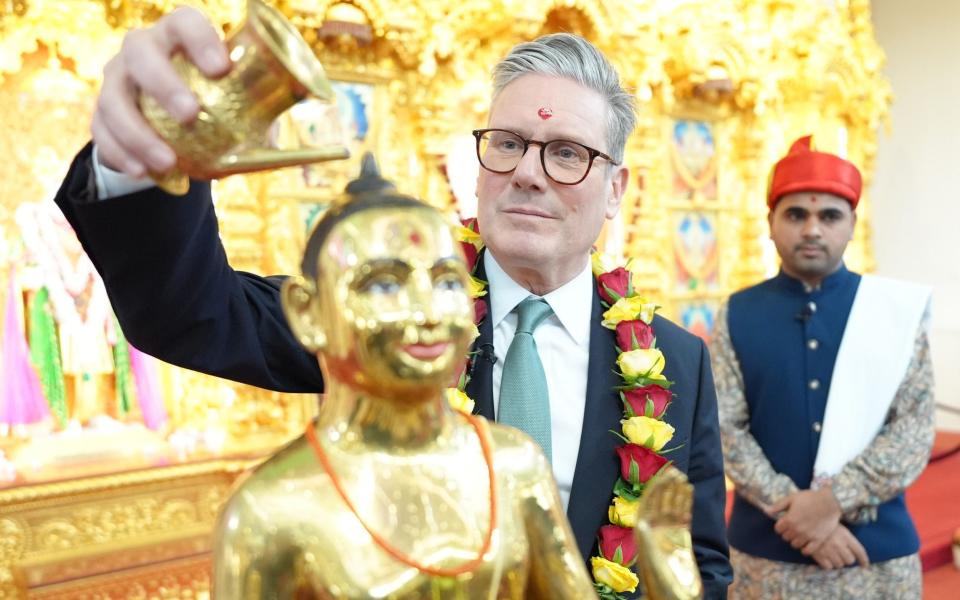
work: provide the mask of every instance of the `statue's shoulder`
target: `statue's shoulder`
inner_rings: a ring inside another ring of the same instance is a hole
[[[491,435],[492,446],[498,470],[508,470],[518,473],[538,475],[552,472],[550,465],[541,448],[529,435],[513,427],[493,422],[488,422]]]
[[[270,481],[292,475],[297,471],[301,471],[306,462],[316,466],[316,462],[311,447],[305,436],[301,435],[289,442],[252,470],[250,479],[252,483],[261,483],[265,481]]]
[[[270,495],[273,490],[282,484],[291,482],[310,474],[315,480],[317,471],[321,469],[314,456],[309,443],[304,436],[300,436],[287,444],[261,463],[243,474],[235,482],[228,504],[235,504],[255,502],[259,499]]]

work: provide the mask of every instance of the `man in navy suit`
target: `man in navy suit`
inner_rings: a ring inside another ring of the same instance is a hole
[[[620,470],[614,450],[623,407],[614,389],[617,352],[613,333],[600,325],[602,311],[590,265],[590,252],[604,221],[616,215],[628,180],[628,169],[622,165],[625,142],[635,126],[634,99],[620,85],[618,73],[594,46],[580,37],[560,33],[517,46],[495,69],[493,101],[487,128],[475,131],[482,167],[477,183],[479,227],[486,247],[480,267],[489,285],[488,304],[476,348],[481,351],[468,391],[487,418],[497,418],[504,361],[517,327],[517,306],[531,295],[548,303],[551,313],[533,334],[547,381],[553,470],[582,554],[591,557]],[[197,102],[169,68],[169,55],[181,48],[209,76],[223,75],[230,64],[212,27],[198,12],[178,9],[150,28],[129,34],[121,53],[108,64],[93,126],[94,144],[80,153],[56,199],[102,274],[121,322],[132,344],[171,363],[266,388],[295,392],[323,390],[319,365],[290,335],[278,303],[279,278],[264,278],[231,270],[220,243],[208,183],[193,181],[187,198],[174,200],[142,178],[147,171],[164,172],[174,166],[174,154],[144,122],[135,101],[138,90],[153,96],[173,115],[188,123],[198,112]],[[674,441],[679,448],[669,456],[694,484],[693,542],[707,598],[723,598],[732,578],[723,519],[725,493],[715,394],[707,351],[700,340],[658,316],[652,323],[675,397],[665,419],[675,428]],[[484,161],[483,151],[493,144],[514,157],[504,162]]]

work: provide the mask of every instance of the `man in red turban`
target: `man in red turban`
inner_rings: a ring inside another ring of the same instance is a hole
[[[810,135],[797,140],[772,170],[767,198],[771,236],[783,263],[778,276],[732,295],[718,313],[711,354],[716,379],[726,471],[737,487],[728,533],[736,579],[733,589],[737,598],[919,598],[921,577],[916,531],[904,504],[903,491],[923,470],[933,439],[932,369],[926,329],[929,290],[916,285],[851,272],[843,265],[842,254],[853,235],[863,179],[855,165],[839,156],[813,150]]]
[[[861,194],[862,182],[861,174],[854,164],[836,155],[817,151],[812,148],[812,136],[808,135],[800,138],[793,143],[787,155],[777,162],[771,173],[767,202],[771,212],[780,198],[790,193],[814,191],[836,195],[848,201],[852,209],[856,209]]]
[[[854,164],[838,156],[812,150],[812,136],[805,136],[794,142],[787,155],[777,162],[771,173],[767,199],[771,237],[781,258],[783,271],[806,285],[817,287],[824,278],[841,269],[843,252],[852,238],[856,219],[855,209],[859,201],[862,183],[860,172]]]

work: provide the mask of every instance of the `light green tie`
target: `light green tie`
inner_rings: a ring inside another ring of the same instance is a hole
[[[516,427],[531,436],[542,448],[547,458],[551,460],[551,423],[548,390],[546,378],[533,335],[534,330],[554,311],[545,300],[531,296],[519,304],[516,310],[518,314],[518,325],[504,361],[499,396],[499,422]]]

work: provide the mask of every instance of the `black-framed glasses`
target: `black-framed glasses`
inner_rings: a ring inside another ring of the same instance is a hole
[[[615,165],[620,164],[606,154],[577,142],[562,139],[546,141],[527,139],[512,131],[500,129],[479,129],[472,132],[477,142],[477,156],[482,167],[489,171],[501,174],[509,173],[515,170],[531,144],[539,145],[541,164],[546,175],[557,183],[565,185],[574,185],[583,181],[589,173],[595,158],[600,157]]]

